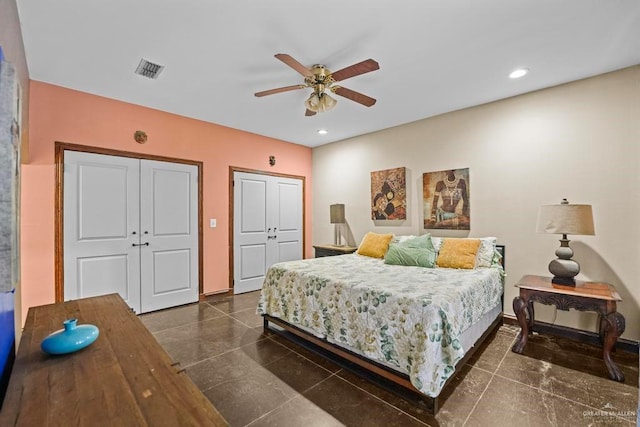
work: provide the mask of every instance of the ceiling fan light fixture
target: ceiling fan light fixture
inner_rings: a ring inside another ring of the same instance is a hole
[[[318,92],[313,92],[305,102],[306,108],[314,112],[325,112],[330,110],[334,108],[338,101],[332,97],[324,92],[316,93]]]

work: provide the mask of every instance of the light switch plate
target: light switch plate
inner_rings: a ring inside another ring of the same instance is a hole
[[[210,228],[216,228],[217,223],[216,219],[210,219]]]

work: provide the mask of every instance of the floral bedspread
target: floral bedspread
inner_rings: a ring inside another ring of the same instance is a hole
[[[265,278],[257,310],[258,314],[267,314],[304,328],[333,343],[344,346],[370,359],[380,362],[408,375],[413,385],[424,394],[436,398],[449,376],[453,375],[455,364],[466,354],[459,341],[460,334],[499,303],[503,290],[502,269],[498,267],[465,270],[386,265],[382,260],[353,254],[279,263],[269,269]]]

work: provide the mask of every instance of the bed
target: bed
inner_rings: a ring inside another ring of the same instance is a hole
[[[504,246],[495,245],[495,238],[488,238],[478,245],[491,253],[481,268],[477,252],[473,268],[442,268],[435,265],[431,268],[415,265],[395,265],[385,262],[385,258],[353,254],[278,263],[269,268],[264,281],[257,310],[263,316],[265,329],[318,346],[378,376],[419,394],[430,413],[438,411],[438,397],[455,372],[457,366],[461,366],[490,332],[501,323],[504,269]],[[445,242],[477,239],[437,239],[426,236],[436,242],[434,261],[440,259],[438,252]],[[403,241],[390,242],[390,249]]]

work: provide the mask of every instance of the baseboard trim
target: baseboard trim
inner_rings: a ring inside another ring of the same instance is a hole
[[[558,336],[586,343],[601,346],[599,336],[597,333],[577,329],[559,325],[555,325],[547,322],[535,321],[533,331],[540,333]],[[639,354],[640,346],[638,342],[625,339],[618,339],[616,345],[616,349],[635,354]],[[515,316],[504,314],[503,319],[504,323],[512,325],[520,326]]]
[[[207,292],[200,294],[200,302],[205,301],[206,301],[207,297],[211,297],[215,295],[226,294],[234,295],[230,292],[234,289],[228,288],[226,289],[221,289],[217,291],[209,292]]]

